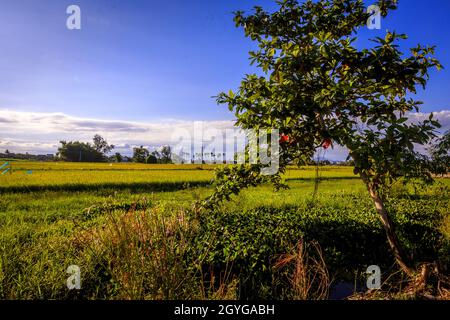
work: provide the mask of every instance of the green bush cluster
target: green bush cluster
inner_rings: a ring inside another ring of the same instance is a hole
[[[242,211],[224,212],[219,210],[210,215],[203,216],[202,229],[196,240],[197,252],[208,251],[205,265],[214,265],[217,270],[223,269],[228,265],[232,265],[234,273],[240,277],[241,298],[277,298],[283,284],[277,272],[273,267],[278,257],[293,248],[301,239],[306,242],[317,241],[322,248],[328,269],[335,281],[354,281],[355,274],[363,274],[369,265],[379,265],[384,273],[390,273],[394,260],[389,249],[384,230],[371,203],[363,197],[348,196],[345,200],[346,206],[337,206],[338,201],[342,199],[342,195],[333,195],[328,204],[320,204],[300,206],[270,207],[261,207],[246,212]],[[445,265],[450,255],[448,238],[444,237],[436,226],[440,224],[444,215],[445,208],[439,200],[434,201],[430,199],[415,201],[404,199],[397,199],[390,202],[390,208],[401,239],[414,262],[440,261]]]

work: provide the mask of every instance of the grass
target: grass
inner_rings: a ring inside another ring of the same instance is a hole
[[[276,193],[267,185],[245,190],[217,211],[200,218],[188,215],[192,202],[207,196],[213,190],[209,187],[215,166],[199,165],[161,165],[13,162],[14,174],[0,176],[0,298],[128,299],[237,298],[296,298],[306,289],[298,286],[311,276],[308,265],[302,266],[299,261],[313,261],[302,255],[291,267],[275,270],[276,258],[296,255],[300,239],[319,245],[331,280],[351,280],[369,264],[380,264],[388,273],[392,268],[392,258],[388,252],[384,233],[361,181],[355,178],[350,167],[321,167],[319,193],[313,199],[315,167],[289,168],[284,177],[291,189]],[[436,185],[427,188],[399,187],[393,195],[390,204],[402,241],[416,261],[440,260],[448,262],[449,216],[449,179],[440,179]],[[81,291],[68,291],[66,285],[66,267],[74,264],[81,265],[83,282]],[[291,276],[296,272],[304,276]]]

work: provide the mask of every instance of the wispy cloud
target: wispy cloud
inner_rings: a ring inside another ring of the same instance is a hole
[[[443,111],[433,112],[433,117],[439,121],[441,125],[442,126],[441,131],[446,132],[444,131],[450,130],[450,110],[441,110]],[[408,116],[411,122],[420,122],[428,119],[430,115],[430,113],[422,113],[418,112],[420,113],[410,113]]]
[[[115,145],[118,152],[130,153],[133,146],[143,145],[149,148],[171,143],[171,133],[178,129],[192,130],[194,121],[189,121],[169,119],[156,122],[140,122],[113,120],[92,119],[75,117],[61,113],[46,113],[0,110],[0,148],[18,152],[43,153],[52,153],[56,151],[59,140],[68,140],[91,141],[94,134],[99,134]],[[205,126],[222,130],[233,128],[233,121],[208,121]]]
[[[7,110],[0,110],[0,150],[8,149],[12,152],[47,153],[55,153],[57,149],[59,140],[68,140],[91,141],[94,134],[100,134],[110,142],[116,145],[116,150],[125,154],[130,154],[134,146],[142,145],[151,148],[172,143],[172,133],[179,129],[186,130],[192,133],[194,121],[189,121],[170,119],[153,122],[145,122],[95,119],[75,117],[62,113],[50,113],[26,112]],[[234,121],[207,121],[202,124],[205,129],[213,128],[219,130],[233,129]],[[442,125],[442,131],[450,130],[450,109],[437,112],[434,112],[434,116]],[[346,148],[336,147],[332,150],[327,151],[326,158],[333,160],[345,159],[347,152]],[[423,121],[429,117],[429,113],[410,113],[409,117],[411,122]]]

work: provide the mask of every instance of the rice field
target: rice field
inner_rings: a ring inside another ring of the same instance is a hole
[[[33,163],[19,162],[12,165],[14,174],[6,174],[1,177],[0,190],[22,192],[37,190],[68,190],[73,191],[96,188],[137,188],[141,186],[148,189],[169,186],[180,188],[183,184],[206,185],[210,183],[214,176],[215,165],[157,165],[135,164],[104,164],[88,163],[84,164],[64,163]],[[319,173],[321,178],[329,179],[338,178],[355,178],[350,167],[339,167],[321,167]],[[313,168],[290,168],[283,177],[287,180],[297,180],[314,179],[316,174]]]
[[[270,185],[248,189],[224,204],[219,212],[211,212],[199,220],[188,213],[193,202],[204,198],[212,192],[210,184],[214,176],[214,165],[166,165],[83,163],[46,163],[20,161],[12,163],[13,172],[0,177],[0,299],[60,298],[65,299],[147,299],[260,298],[293,298],[283,272],[273,271],[273,258],[286,253],[301,239],[319,240],[330,272],[336,279],[353,280],[347,277],[364,272],[364,265],[376,262],[391,269],[392,262],[381,227],[363,184],[352,172],[352,168],[335,166],[319,167],[319,192],[314,196],[315,167],[291,167],[283,176],[290,189],[275,193]],[[398,186],[393,192],[391,206],[405,245],[420,261],[433,258],[448,259],[445,249],[449,235],[449,179],[441,179],[433,186]],[[205,292],[203,277],[199,279],[198,270],[204,270],[213,265],[217,272],[230,272],[230,283],[223,284],[229,289],[219,295],[216,286]],[[65,268],[74,264],[81,266],[84,277],[83,290],[76,292],[67,289]],[[148,257],[141,252],[149,244],[141,240],[154,239],[148,249],[155,253]],[[167,277],[152,275],[164,272],[168,272]],[[146,215],[145,222],[133,220]],[[168,260],[159,260],[162,253]]]

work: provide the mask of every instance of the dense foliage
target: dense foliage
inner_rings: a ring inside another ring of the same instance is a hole
[[[236,117],[236,126],[246,129],[256,129],[276,128],[280,130],[280,174],[288,163],[307,163],[319,148],[327,149],[335,144],[347,148],[354,165],[355,174],[359,174],[366,185],[379,214],[397,262],[406,273],[412,274],[398,240],[390,216],[384,205],[384,191],[401,177],[421,178],[430,181],[431,177],[423,158],[414,150],[414,144],[425,145],[435,137],[435,129],[440,126],[431,113],[429,119],[419,123],[408,122],[407,112],[418,111],[421,102],[410,98],[419,86],[425,87],[431,68],[441,69],[441,65],[434,57],[434,47],[418,45],[407,52],[401,51],[400,42],[408,36],[387,30],[384,38],[374,37],[373,46],[360,49],[354,46],[360,29],[365,28],[370,15],[367,11],[367,5],[361,0],[327,0],[299,2],[295,0],[278,1],[279,9],[274,12],[267,12],[261,7],[255,7],[254,14],[246,15],[241,11],[236,11],[234,20],[237,26],[244,29],[245,35],[257,43],[258,49],[249,52],[251,63],[259,67],[262,73],[246,75],[237,90],[219,94],[217,98],[218,103],[227,105]],[[243,187],[252,186],[261,181],[260,175],[261,165],[242,167],[236,167],[226,174],[218,172],[216,193],[205,202],[205,206],[210,207],[235,194]],[[397,0],[382,0],[377,2],[383,16],[397,8]],[[233,182],[228,176],[235,177]]]
[[[431,166],[431,170],[434,174],[439,175],[444,175],[450,172],[450,131],[447,131],[433,146],[431,149],[431,160],[430,162]]]
[[[60,141],[61,146],[58,149],[57,156],[60,160],[72,162],[102,162],[107,161],[107,154],[115,147],[112,145],[108,145],[107,141],[99,135],[95,135],[93,139],[93,144],[76,141],[72,141],[68,142],[64,141]]]

